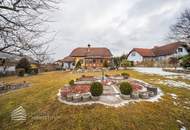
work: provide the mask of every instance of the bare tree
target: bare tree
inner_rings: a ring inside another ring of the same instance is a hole
[[[176,23],[170,27],[170,29],[169,38],[172,39],[179,41],[181,41],[187,43],[187,46],[190,46],[190,9],[186,9],[185,11],[181,13],[180,17],[178,18]]]
[[[47,47],[43,47],[46,46],[48,42],[47,38],[43,37],[46,32],[46,28],[43,25],[44,22],[47,22],[47,18],[44,16],[45,11],[49,10],[55,6],[56,2],[55,0],[0,0],[0,52],[4,52],[4,53],[20,55],[24,54],[37,56],[42,55],[46,55],[46,53]]]

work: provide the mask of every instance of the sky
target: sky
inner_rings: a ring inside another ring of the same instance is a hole
[[[114,56],[118,56],[123,54],[127,54],[132,48],[150,48],[155,46],[159,46],[171,42],[167,37],[169,31],[169,27],[173,24],[175,24],[176,20],[184,10],[190,6],[190,0],[62,0],[57,6],[58,9],[51,11],[51,13],[48,13],[49,20],[53,22],[48,23],[48,28],[51,33],[55,36],[53,41],[50,44],[50,49],[53,54],[52,56],[55,60],[62,59],[70,54],[73,49],[79,47],[86,47],[89,43],[93,47],[105,47],[109,48]]]

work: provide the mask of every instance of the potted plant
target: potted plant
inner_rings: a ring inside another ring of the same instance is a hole
[[[91,84],[90,91],[92,96],[92,100],[98,100],[100,95],[103,93],[103,85],[99,82],[95,82]]]
[[[129,100],[131,96],[132,91],[132,87],[131,84],[130,84],[127,82],[123,82],[120,84],[120,88],[121,96],[124,100]]]
[[[129,74],[125,72],[121,73],[121,75],[122,75],[124,79],[128,79],[129,78]]]

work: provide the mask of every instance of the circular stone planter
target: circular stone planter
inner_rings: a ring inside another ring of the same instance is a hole
[[[155,96],[154,92],[150,91],[148,93],[149,97],[154,97]]]
[[[149,91],[151,91],[155,94],[153,95],[157,95],[158,91],[158,89],[154,87],[147,87],[148,92]]]
[[[72,101],[73,99],[73,94],[67,94],[66,99],[68,101]]]
[[[98,96],[91,96],[91,98],[94,102],[95,101],[99,100],[100,97]]]
[[[149,99],[149,93],[147,92],[142,92],[139,94],[142,99]]]
[[[131,99],[131,95],[127,95],[121,94],[121,98],[125,100],[130,100]]]
[[[133,92],[131,96],[133,99],[139,99],[139,93],[137,92]]]
[[[80,102],[82,98],[80,94],[74,94],[73,97],[73,102]]]
[[[89,93],[84,94],[82,96],[82,100],[85,101],[89,101],[91,96]]]

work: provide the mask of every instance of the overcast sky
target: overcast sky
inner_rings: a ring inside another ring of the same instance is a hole
[[[58,5],[59,8],[60,9],[48,14],[50,18],[53,22],[49,23],[49,29],[57,34],[54,40],[50,45],[51,50],[55,53],[53,56],[56,59],[60,59],[70,54],[73,49],[77,47],[85,47],[90,44],[94,47],[106,47],[110,49],[113,55],[117,55],[126,54],[133,48],[138,47],[152,47],[156,45],[161,45],[165,43],[169,42],[166,38],[170,25],[175,23],[177,18],[184,9],[189,7],[190,3],[190,0],[63,0],[63,2]]]

